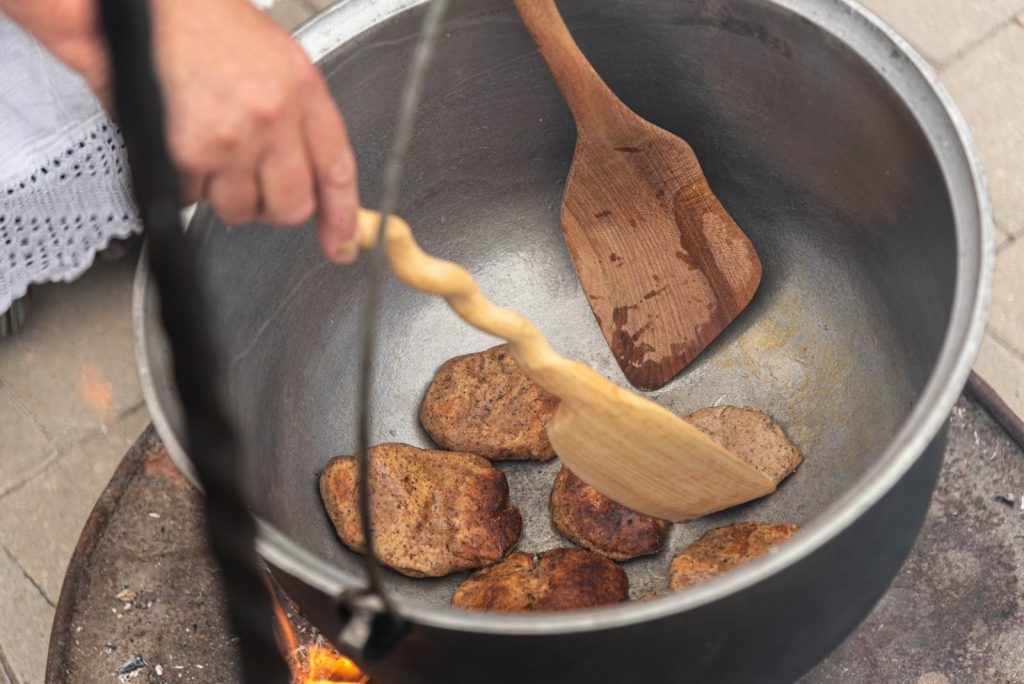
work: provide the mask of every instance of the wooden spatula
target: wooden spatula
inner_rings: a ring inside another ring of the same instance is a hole
[[[714,195],[689,144],[634,114],[611,92],[577,47],[552,0],[514,0],[516,7],[576,119],[577,142],[560,212],[564,236],[584,291],[603,334],[629,382],[639,389],[657,389],[669,381],[715,338],[748,305],[761,279],[761,263],[753,246]]]
[[[775,490],[774,482],[665,408],[619,387],[584,364],[560,356],[531,322],[512,310],[497,307],[482,295],[471,275],[459,265],[430,256],[418,247],[406,222],[390,216],[385,236],[388,261],[397,278],[415,289],[442,296],[459,316],[478,329],[505,339],[515,360],[527,375],[562,401],[546,429],[557,454],[575,474],[605,495],[634,510],[668,520],[688,520],[763,496]],[[363,208],[359,213],[360,247],[371,248],[376,242],[380,214]]]

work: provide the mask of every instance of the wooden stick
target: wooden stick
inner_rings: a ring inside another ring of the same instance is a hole
[[[577,46],[553,0],[512,0],[518,13],[553,75],[557,85],[579,126],[581,131],[588,131],[590,120],[602,127],[614,118],[609,116],[609,108],[621,110],[621,115],[630,117],[634,116],[610,89]]]
[[[458,264],[428,255],[417,244],[407,223],[398,216],[390,216],[386,232],[388,262],[395,275],[405,284],[419,291],[441,296],[461,318],[478,329],[506,340],[516,361],[526,373],[548,391],[561,397],[579,395],[578,374],[592,374],[604,380],[601,376],[584,364],[568,360],[557,353],[538,329],[527,318],[512,310],[496,306],[481,293],[471,274]],[[376,211],[361,209],[359,215],[360,246],[365,249],[375,247],[380,218]],[[564,373],[566,362],[580,366],[572,373]]]

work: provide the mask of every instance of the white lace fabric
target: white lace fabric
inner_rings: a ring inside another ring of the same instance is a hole
[[[12,301],[24,295],[31,284],[72,281],[86,270],[113,238],[125,238],[141,229],[130,193],[127,161],[120,136],[81,78],[52,57],[17,25],[0,14],[0,136],[0,313],[8,309]]]
[[[73,281],[91,265],[95,257],[112,239],[125,238],[142,229],[131,193],[126,155],[120,135],[80,76],[55,59],[28,34],[0,12],[0,314],[7,310],[13,301],[24,295],[31,284]],[[252,0],[253,4],[264,9],[273,4],[273,0]]]
[[[127,166],[121,141],[113,126],[103,117],[83,126],[44,162],[3,189],[0,203],[0,312],[6,310],[14,300],[24,295],[29,285],[47,282],[68,282],[78,277],[92,264],[96,253],[105,248],[112,239],[128,237],[141,229],[128,187]]]

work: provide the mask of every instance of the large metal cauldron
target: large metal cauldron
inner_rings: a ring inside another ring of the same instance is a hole
[[[413,628],[384,661],[368,664],[386,682],[760,682],[791,681],[841,641],[881,596],[914,541],[940,466],[945,422],[979,344],[991,265],[993,233],[978,165],[961,120],[928,71],[889,30],[844,0],[567,0],[559,5],[581,46],[614,91],[640,115],[690,141],[723,203],[751,237],[765,265],[765,278],[751,307],[679,378],[652,396],[680,414],[716,402],[763,407],[782,423],[807,456],[803,467],[770,498],[673,529],[668,552],[626,565],[636,594],[663,587],[671,554],[713,526],[744,519],[800,522],[805,530],[767,557],[681,594],[599,610],[525,617],[466,613],[446,607],[457,578],[415,581],[389,572],[386,585]],[[570,115],[509,3],[503,0],[455,1],[440,41],[406,171],[401,208],[426,250],[469,266],[490,298],[532,317],[561,352],[583,360],[624,384],[580,290],[559,231],[558,206],[575,139]],[[356,346],[365,265],[342,268],[324,262],[309,231],[229,229],[200,207],[189,232],[201,245],[228,397],[245,442],[245,489],[262,521],[261,551],[308,615],[330,636],[341,626],[332,595],[361,581],[360,559],[339,544],[317,497],[317,473],[329,457],[354,451]],[[363,199],[372,204],[421,10],[413,0],[351,1],[332,7],[298,31],[344,110],[358,155]],[[456,319],[440,300],[413,293],[392,280],[386,287],[380,370],[376,383],[377,439],[429,444],[416,419],[418,402],[433,372],[447,358],[494,344]],[[149,408],[177,463],[188,472],[150,280],[142,267],[136,289],[137,354]],[[558,464],[503,464],[528,523],[520,548],[535,552],[563,543],[548,523],[547,493]]]

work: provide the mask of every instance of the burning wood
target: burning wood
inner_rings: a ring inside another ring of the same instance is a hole
[[[322,684],[342,682],[369,682],[369,680],[350,659],[340,655],[331,648],[318,645],[311,645],[306,648],[306,666],[305,679],[297,679],[304,684]]]
[[[272,591],[277,624],[278,644],[285,656],[292,673],[292,684],[372,684],[371,680],[363,674],[355,663],[318,639],[313,643],[300,645],[294,629],[278,599],[276,591]]]

